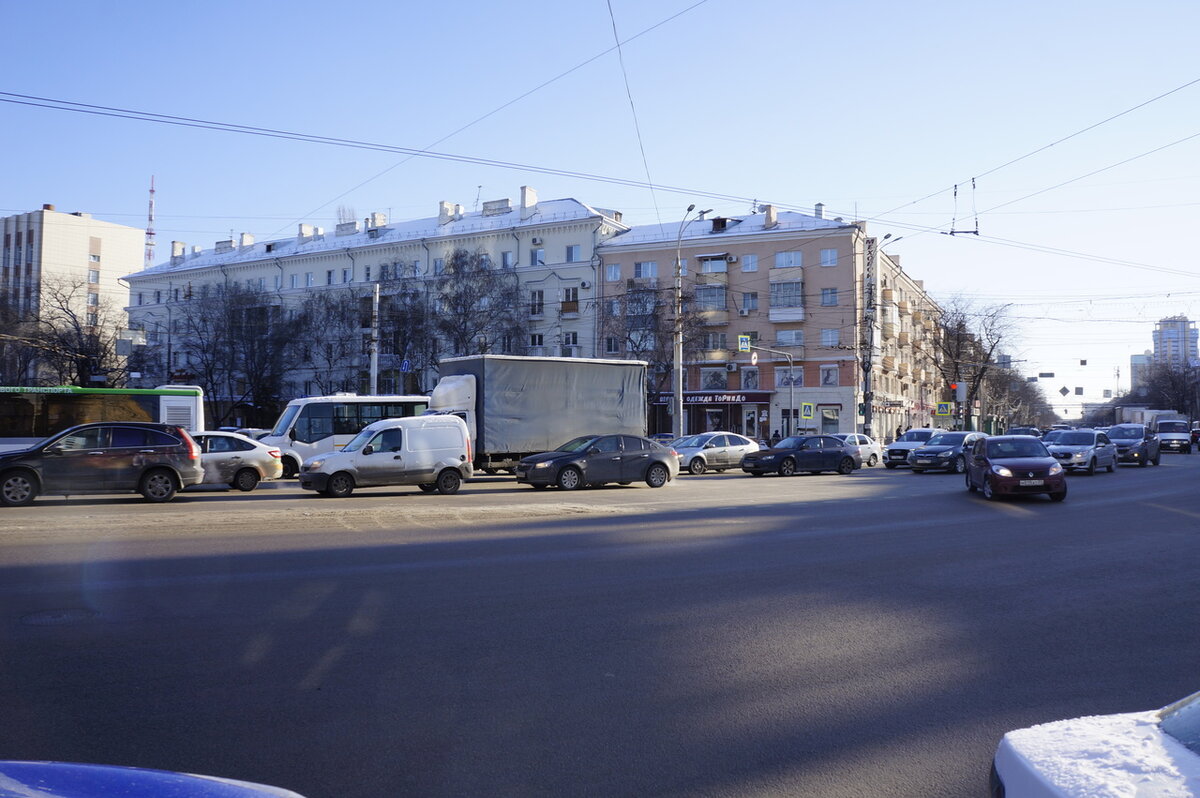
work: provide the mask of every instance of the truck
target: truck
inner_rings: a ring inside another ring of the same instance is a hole
[[[644,436],[647,430],[647,362],[632,360],[511,356],[507,355],[475,355],[443,359],[439,365],[440,378],[430,396],[429,413],[455,414],[465,420],[473,442],[474,468],[489,474],[514,467],[522,457],[551,450],[583,434],[628,434]]]

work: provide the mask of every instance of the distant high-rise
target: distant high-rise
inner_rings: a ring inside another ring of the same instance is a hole
[[[1195,322],[1189,321],[1186,316],[1176,316],[1161,319],[1156,325],[1153,335],[1153,361],[1155,365],[1165,365],[1182,368],[1200,365],[1200,352],[1197,347],[1200,340],[1200,330],[1197,330]]]
[[[1130,359],[1130,389],[1131,393],[1135,393],[1143,386],[1147,383],[1150,369],[1153,363],[1153,355],[1151,351],[1147,350],[1144,354],[1138,355],[1132,355]]]

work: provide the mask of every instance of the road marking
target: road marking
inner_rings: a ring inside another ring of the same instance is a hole
[[[1169,506],[1152,503],[1144,503],[1149,507],[1193,518],[1200,519],[1200,513],[1184,510]]]

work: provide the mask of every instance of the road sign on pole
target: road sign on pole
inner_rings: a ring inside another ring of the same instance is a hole
[[[749,335],[744,335],[740,334],[738,337],[738,352],[747,352],[751,351],[751,339]]]
[[[936,416],[949,416],[953,414],[953,403],[949,402],[938,402],[934,414]]]
[[[812,420],[815,415],[815,407],[814,403],[801,403],[801,418],[808,420]]]

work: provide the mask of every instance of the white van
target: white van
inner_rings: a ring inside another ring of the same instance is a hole
[[[370,424],[340,450],[317,455],[304,461],[299,474],[300,487],[328,496],[347,497],[357,487],[417,485],[426,493],[456,494],[462,482],[473,475],[471,444],[466,424],[457,416],[432,415],[419,417],[386,419]]]

